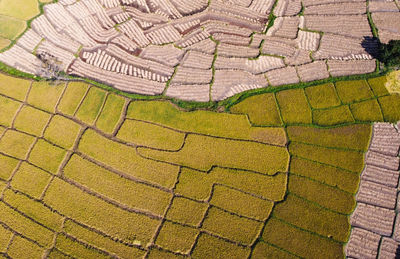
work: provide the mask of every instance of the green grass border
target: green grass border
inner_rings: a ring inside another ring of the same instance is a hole
[[[135,100],[168,100],[182,108],[188,110],[204,109],[208,110],[221,111],[222,109],[225,111],[229,111],[230,107],[238,103],[251,96],[267,93],[275,93],[290,89],[296,89],[328,83],[334,83],[340,81],[345,81],[367,79],[383,76],[392,71],[392,69],[385,68],[384,70],[366,74],[337,77],[331,77],[326,79],[303,83],[292,84],[279,86],[270,86],[262,88],[250,90],[240,93],[221,101],[198,102],[194,101],[185,101],[161,95],[157,95],[151,96],[147,95],[143,95],[121,91],[107,84],[90,79],[67,75],[65,75],[66,81],[82,81],[116,94]],[[51,80],[20,71],[1,62],[0,63],[0,70],[6,74],[16,77],[28,79],[32,79],[36,81],[51,81]]]

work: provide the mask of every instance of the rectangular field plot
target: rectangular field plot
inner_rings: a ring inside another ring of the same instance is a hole
[[[178,175],[179,167],[172,165],[155,161],[145,159],[136,154],[136,150],[134,148],[114,142],[108,139],[103,137],[91,130],[87,130],[84,134],[80,142],[79,149],[82,152],[99,161],[108,165],[129,175],[164,186],[168,188],[172,188]]]
[[[251,122],[255,125],[275,125],[277,126],[282,124],[282,123],[277,105],[274,94],[272,93],[263,94],[249,97],[243,101],[235,105],[230,108],[230,112],[237,114],[247,114]]]
[[[11,130],[7,130],[6,132],[0,140],[0,152],[2,152],[9,155],[19,159],[25,159],[26,156],[29,149],[33,143],[35,138],[31,136],[26,134]]]
[[[369,85],[371,88],[376,97],[378,97],[389,94],[389,93],[385,85],[387,81],[386,76],[380,76],[382,77],[372,78],[367,80]]]
[[[89,247],[87,247],[83,244],[79,243],[63,234],[58,234],[56,240],[55,247],[64,253],[71,256],[75,258],[79,257],[86,258],[110,258],[110,257],[103,253],[99,251]]]
[[[309,231],[314,232],[325,237],[330,237],[334,240],[341,242],[346,242],[350,232],[350,227],[347,216],[336,213],[320,207],[309,201],[305,201],[304,199],[289,194],[284,203],[277,204],[272,215],[276,217],[296,226]]]
[[[69,256],[57,249],[58,248],[53,247],[49,252],[48,254],[48,258],[54,259],[58,258],[63,259],[68,259],[71,257]]]
[[[336,88],[339,96],[341,100],[345,103],[351,103],[357,101],[359,101],[372,98],[374,96],[366,80],[358,80],[356,81],[340,81],[336,83]]]
[[[14,124],[14,127],[18,130],[37,136],[41,136],[44,129],[48,122],[50,118],[50,114],[47,113],[29,106],[23,106],[16,117]]]
[[[358,189],[359,175],[355,173],[342,169],[332,166],[322,164],[308,160],[303,159],[296,157],[292,157],[290,165],[290,169],[291,173],[301,176],[307,177],[319,182],[332,186],[337,187],[345,191],[355,194]]]
[[[369,100],[357,103],[354,103],[350,105],[350,109],[356,121],[369,122],[383,121],[383,116],[378,101],[375,99],[371,99],[373,100]]]
[[[0,205],[0,217],[2,222],[14,230],[31,239],[34,240],[43,246],[51,246],[53,239],[53,232],[49,230],[20,214],[8,206],[1,202]]]
[[[277,93],[276,96],[283,119],[286,124],[312,124],[312,117],[311,110],[305,95],[303,89],[293,89],[289,90],[282,91]]]
[[[0,174],[0,179],[3,180],[8,180],[12,173],[16,167],[18,163],[18,160],[10,157],[6,156],[0,154],[0,169],[1,167]]]
[[[144,157],[183,165],[200,170],[206,171],[210,170],[212,166],[217,166],[250,170],[266,174],[273,174],[277,172],[286,172],[288,165],[288,154],[286,148],[267,145],[263,144],[208,137],[197,135],[189,134],[182,149],[178,152],[171,152],[155,150],[139,147],[138,152]]]
[[[257,195],[269,200],[278,201],[283,199],[286,191],[287,179],[287,175],[283,173],[280,173],[273,176],[269,176],[245,171],[229,169],[223,169],[218,167],[207,173],[201,172],[184,168],[183,168],[179,178],[179,181],[175,190],[176,192],[185,196],[200,200],[205,200],[210,196],[213,184],[218,183],[233,187],[243,191]]]
[[[18,100],[20,101],[24,101],[30,87],[32,81],[28,80],[22,79],[9,76],[2,73],[0,73],[0,94],[2,94]]]
[[[113,131],[116,125],[119,121],[121,116],[122,110],[126,101],[124,98],[113,94],[109,94],[107,97],[105,104],[98,119],[95,126],[104,132],[111,134]]]
[[[45,249],[38,246],[38,245],[19,236],[15,236],[7,252],[7,254],[13,258],[40,258],[43,256]]]
[[[174,254],[170,252],[168,252],[164,250],[160,250],[156,248],[152,248],[149,253],[147,258],[150,259],[162,259],[166,258],[171,259],[182,259],[186,258],[185,256],[181,255]]]
[[[340,258],[344,257],[343,249],[343,245],[330,239],[319,236],[306,231],[301,230],[295,227],[293,227],[274,218],[270,218],[264,229],[264,232],[262,236],[263,240],[269,243],[291,252],[298,256],[306,258]]]
[[[316,109],[327,108],[340,105],[341,103],[339,99],[334,86],[332,83],[327,83],[329,84],[324,84],[305,88],[305,92],[308,99],[312,108]]]
[[[300,126],[291,126],[287,127],[287,133],[290,140],[293,141],[307,143],[329,147],[345,148],[365,151],[367,150],[371,134],[372,127],[369,125],[353,125],[349,126],[346,126],[334,128],[325,128],[323,129],[314,127]]]
[[[206,218],[202,224],[202,228],[212,232],[218,235],[240,243],[245,244],[250,244],[254,241],[262,227],[262,223],[242,217],[237,216],[223,211],[214,207],[211,207],[208,212]]]
[[[250,249],[239,246],[233,244],[218,238],[211,236],[207,234],[201,234],[194,249],[192,256],[195,258],[247,258],[250,253]]]
[[[80,125],[71,120],[59,115],[55,115],[51,120],[44,134],[44,137],[51,142],[64,148],[68,149],[72,148],[74,144],[79,132],[81,128]]]
[[[76,117],[86,123],[90,125],[94,124],[97,117],[103,105],[106,96],[106,92],[97,88],[93,87],[91,87],[82,103],[78,109],[76,113]]]
[[[16,189],[21,191],[35,198],[39,199],[46,186],[47,186],[50,180],[51,176],[47,173],[42,170],[35,167],[24,162],[21,165],[14,176],[11,182],[11,186]]]
[[[22,104],[18,102],[8,98],[1,96],[0,97],[0,125],[7,127],[10,127],[12,123],[16,113],[21,105]]]
[[[155,243],[166,249],[177,252],[186,253],[190,252],[191,248],[194,244],[199,231],[198,229],[188,227],[180,225],[167,221],[163,225],[157,238]]]
[[[150,186],[139,183],[123,178],[84,159],[74,154],[64,170],[64,176],[83,185],[96,192],[133,208],[136,208],[154,213],[161,216],[169,204],[172,194]]]
[[[400,94],[393,94],[393,95],[381,97],[378,100],[382,109],[382,111],[385,121],[390,122],[396,122],[400,120],[400,111],[399,107],[400,103]]]
[[[177,150],[181,148],[184,142],[185,134],[167,128],[152,124],[144,122],[132,120],[127,119],[122,125],[122,126],[118,132],[117,137],[128,142],[149,147],[160,149],[173,150]]]
[[[149,241],[153,235],[159,223],[159,221],[140,214],[133,213],[123,210],[84,192],[81,190],[57,178],[55,178],[48,189],[44,198],[44,202],[61,213],[85,224],[100,230],[111,236],[119,238],[129,243],[138,242],[145,246]]]
[[[321,147],[303,144],[297,143],[291,143],[289,147],[289,152],[294,155],[310,160],[327,164],[348,170],[356,173],[360,173],[363,168],[364,155],[362,152],[346,150],[332,149]]]
[[[15,193],[13,190],[7,189],[4,194],[4,201],[20,211],[26,215],[28,215],[36,221],[51,229],[55,231],[60,231],[62,225],[63,217],[56,213],[52,211],[41,203],[32,199],[31,199],[24,195],[19,193]]]
[[[13,234],[13,233],[2,226],[0,226],[0,252],[6,252],[7,247],[10,241]]]
[[[202,203],[193,201],[186,198],[180,197],[175,197],[170,208],[167,213],[166,218],[183,224],[187,224],[191,225],[196,226],[201,222],[208,207],[207,203]]]
[[[252,257],[250,258],[278,258],[293,259],[298,258],[298,257],[287,252],[283,250],[270,245],[264,242],[258,242],[255,247],[252,253]]]
[[[265,220],[271,214],[274,203],[271,201],[264,200],[236,190],[234,189],[219,185],[214,185],[214,189],[212,198],[210,202],[212,205],[220,207],[228,211],[233,212],[237,214],[261,220]]]
[[[340,106],[328,109],[320,110],[313,110],[313,121],[316,125],[325,126],[332,126],[337,125],[354,122],[354,120],[349,108],[347,105],[342,105],[344,106]]]
[[[148,102],[140,101],[130,103],[127,114],[127,118],[137,119],[163,125],[179,130],[187,132],[194,132],[212,136],[217,136],[237,139],[256,140],[266,143],[285,145],[287,140],[281,128],[279,133],[275,128],[253,128],[245,115],[221,113],[200,110],[196,111],[188,112],[178,110],[174,105],[168,102],[156,101]],[[264,138],[259,138],[261,134]]]
[[[44,82],[33,82],[31,90],[28,97],[28,103],[34,106],[49,112],[55,112],[56,105],[65,87],[65,82],[57,85],[50,85],[51,83],[43,81]]]
[[[58,106],[58,110],[63,113],[71,116],[74,115],[78,107],[85,95],[89,87],[89,85],[85,83],[77,82],[69,82],[65,91],[62,97]]]
[[[351,214],[355,206],[355,202],[354,198],[352,194],[326,185],[306,178],[293,175],[290,175],[289,183],[288,188],[289,192],[316,203],[324,207],[340,213]]]
[[[70,220],[67,220],[64,225],[64,230],[67,234],[72,236],[90,245],[95,247],[100,248],[108,252],[113,254],[117,254],[122,257],[127,258],[140,258],[144,255],[144,251],[140,250],[137,248],[128,246],[97,233],[90,230],[79,225],[75,223]]]
[[[52,173],[56,174],[61,163],[66,155],[66,151],[47,142],[41,139],[35,144],[32,150],[29,157],[29,161],[34,164]]]

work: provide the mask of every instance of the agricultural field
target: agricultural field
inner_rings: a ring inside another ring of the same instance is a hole
[[[400,120],[400,110],[393,108],[400,106],[400,94],[390,94],[385,88],[386,76],[356,81],[345,81],[254,95],[227,108],[230,112],[186,111],[167,101],[133,100],[85,83],[73,82],[53,84],[16,78],[0,74],[0,180],[1,196],[0,225],[1,254],[7,257],[53,258],[66,257],[89,258],[117,257],[126,258],[249,258],[343,258],[350,235],[354,221],[351,215],[361,197],[356,195],[373,129],[371,122],[377,121],[394,122]],[[299,116],[291,115],[298,110]]]
[[[400,70],[379,61],[380,44],[400,38],[400,6],[397,0],[359,0],[355,1],[313,0],[47,0],[0,0],[0,258],[258,258],[397,258],[400,250],[399,182],[400,168]]]
[[[176,0],[139,1],[133,0],[39,0],[24,0],[23,8],[18,1],[0,0],[0,48],[10,45],[0,56],[0,61],[8,66],[36,77],[51,78],[82,78],[89,79],[125,92],[149,96],[164,96],[186,101],[209,102],[224,100],[243,92],[285,85],[312,82],[318,80],[327,81],[333,77],[351,76],[377,72],[380,68],[376,60],[376,54],[379,47],[378,35],[385,43],[392,39],[400,39],[400,7],[397,1],[364,0],[339,2],[331,0],[320,2],[312,0],[237,0],[233,1],[217,0],[180,1]],[[349,111],[339,107],[334,113],[341,114],[345,117],[349,116]],[[315,116],[322,122],[332,115],[322,113]]]
[[[24,0],[22,5],[20,1],[5,0],[1,0],[0,3],[0,50],[1,50],[7,47],[13,42],[26,30],[28,26],[27,21],[31,19],[40,14],[39,4],[38,0]]]

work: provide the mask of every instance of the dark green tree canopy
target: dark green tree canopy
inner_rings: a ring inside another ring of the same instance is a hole
[[[400,66],[400,40],[390,40],[388,44],[384,44],[380,43],[379,46],[379,51],[378,60],[384,63],[385,65],[390,66]]]

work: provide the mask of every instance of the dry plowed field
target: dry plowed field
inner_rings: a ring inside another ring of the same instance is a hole
[[[349,217],[356,206],[355,195],[372,131],[371,121],[396,121],[400,119],[399,107],[400,95],[388,93],[384,86],[385,78],[356,81],[345,81],[252,96],[230,107],[230,112],[185,111],[166,101],[148,101],[132,100],[84,83],[71,82],[52,85],[46,82],[37,82],[0,75],[0,255],[13,258],[57,258],[64,257],[87,258],[115,257],[126,258],[172,258],[176,257],[211,258],[343,258],[343,248],[350,236]]]

